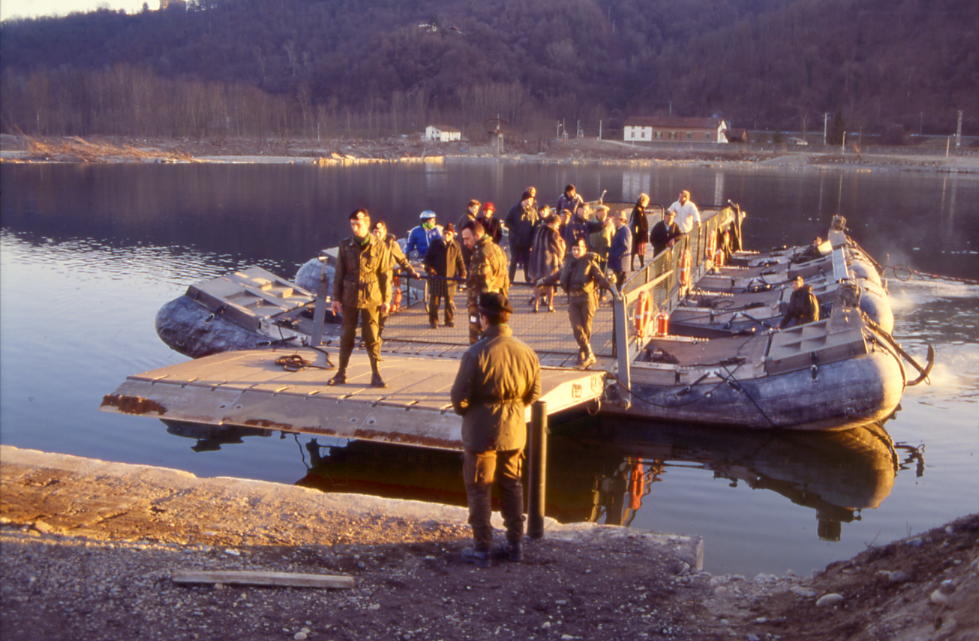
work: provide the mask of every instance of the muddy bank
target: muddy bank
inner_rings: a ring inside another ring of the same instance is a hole
[[[345,494],[324,494],[294,486],[226,478],[202,479],[177,470],[120,464],[1,446],[0,514],[2,638],[169,639],[484,639],[977,639],[979,515],[865,553],[808,578],[716,576],[698,570],[699,539],[593,525],[562,526],[549,520],[545,539],[529,543],[525,561],[480,570],[460,563],[457,556],[469,540],[463,508]],[[208,585],[178,586],[169,579],[175,570],[225,570],[242,569],[352,575],[356,587],[337,590]]]
[[[447,159],[503,159],[512,161],[569,164],[610,164],[642,167],[695,166],[742,168],[771,168],[793,171],[845,168],[860,171],[909,171],[970,174],[979,173],[979,149],[962,149],[949,156],[944,156],[944,149],[921,147],[874,147],[842,149],[788,145],[747,145],[673,146],[666,144],[647,144],[589,138],[564,141],[510,139],[502,156],[491,145],[462,142],[440,144],[422,141],[416,136],[369,139],[269,139],[247,138],[197,139],[152,139],[128,137],[30,137],[5,134],[0,137],[0,162],[162,163],[303,164],[339,166],[385,162],[443,162]]]

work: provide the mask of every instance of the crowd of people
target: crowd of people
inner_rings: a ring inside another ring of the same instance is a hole
[[[645,264],[646,245],[652,245],[654,255],[669,247],[700,223],[700,213],[685,189],[650,231],[646,211],[650,201],[648,194],[640,194],[630,212],[612,212],[603,204],[589,206],[573,184],[568,184],[553,206],[538,201],[536,186],[528,186],[503,218],[497,216],[495,204],[472,199],[457,223],[440,224],[436,211],[426,209],[419,214],[419,224],[410,230],[403,249],[382,220],[371,223],[369,212],[358,208],[349,216],[353,235],[340,243],[333,295],[333,312],[343,318],[339,369],[330,384],[343,384],[356,329],[359,324],[373,370],[372,385],[385,386],[378,364],[385,319],[400,303],[396,269],[413,278],[428,278],[428,317],[430,328],[444,327],[455,326],[455,295],[460,285],[465,287],[470,344],[475,343],[484,332],[479,323],[478,300],[482,293],[499,293],[508,299],[510,286],[522,269],[524,282],[534,287],[528,302],[533,311],[554,311],[558,286],[568,295],[571,328],[579,347],[579,366],[588,367],[596,361],[590,345],[591,323],[598,305],[609,292],[616,296],[629,272]],[[409,259],[419,259],[424,267],[424,276],[417,271]],[[502,247],[505,231],[510,257]]]

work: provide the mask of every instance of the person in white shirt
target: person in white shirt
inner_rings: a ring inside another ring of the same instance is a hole
[[[672,211],[676,213],[676,223],[680,231],[685,234],[689,234],[694,228],[695,221],[698,226],[702,223],[699,211],[697,207],[690,198],[690,191],[684,190],[679,193],[678,200],[668,207],[668,211]]]

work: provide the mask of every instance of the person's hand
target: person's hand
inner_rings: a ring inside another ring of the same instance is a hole
[[[335,300],[331,302],[331,309],[333,314],[335,315],[339,315],[341,310],[341,306],[339,301]]]
[[[387,314],[391,306],[387,303],[382,303],[379,308],[379,312],[383,315]]]

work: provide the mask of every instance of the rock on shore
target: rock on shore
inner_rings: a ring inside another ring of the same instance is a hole
[[[479,570],[458,561],[469,535],[463,508],[348,494],[325,494],[295,486],[228,478],[203,479],[178,470],[114,463],[0,446],[3,491],[0,500],[1,637],[7,641],[22,639],[406,639],[979,639],[978,514],[926,533],[865,552],[809,578],[714,576],[699,570],[700,539],[596,525],[563,526],[549,520],[545,539],[528,543],[525,561]],[[353,575],[356,587],[342,590],[210,585],[180,586],[169,579],[176,570],[245,570]]]

